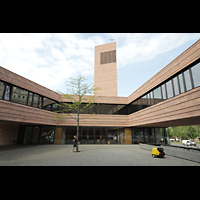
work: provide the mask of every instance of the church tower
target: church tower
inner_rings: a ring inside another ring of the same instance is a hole
[[[95,87],[99,87],[101,90],[96,91],[94,95],[101,96],[117,96],[117,72],[116,53],[116,42],[112,42],[112,43],[105,44],[103,45],[95,46],[95,52],[94,71],[94,83]]]

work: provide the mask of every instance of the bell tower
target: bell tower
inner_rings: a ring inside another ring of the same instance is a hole
[[[95,87],[99,87],[101,89],[97,91],[96,90],[95,95],[100,96],[117,96],[117,72],[116,53],[116,42],[112,42],[112,43],[105,44],[103,45],[95,46],[95,52],[94,71],[94,83]]]

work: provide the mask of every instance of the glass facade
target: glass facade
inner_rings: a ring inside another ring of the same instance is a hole
[[[166,128],[151,128],[135,127],[129,128],[131,135],[127,135],[126,128],[116,127],[80,127],[80,131],[78,140],[79,144],[134,144],[143,143],[154,144],[169,143],[168,133]],[[54,144],[55,130],[55,126],[26,126],[22,125],[19,127],[18,138],[18,144]],[[63,139],[62,144],[73,144],[73,136],[77,134],[77,127],[73,126],[66,126],[62,127],[64,136],[62,137]],[[127,140],[128,137],[131,140]]]
[[[159,87],[157,88],[153,91],[154,95],[154,104],[156,104],[162,101],[161,88]]]
[[[190,90],[200,86],[200,59],[199,59],[183,70],[174,75],[169,79],[157,86],[140,97],[127,105],[125,104],[115,104],[97,103],[91,108],[86,109],[82,114],[93,114],[93,113],[97,114],[118,115],[128,115],[130,114],[154,105],[168,99]],[[62,112],[65,106],[60,106],[57,104],[64,105],[44,96],[35,93],[5,82],[0,80],[0,100],[5,100],[10,101],[32,107],[43,109],[49,111],[58,111]],[[66,113],[76,113],[72,110],[65,110]],[[81,103],[81,108],[83,108],[87,105],[85,103]]]
[[[4,94],[5,84],[4,82],[0,81],[0,99],[3,99]]]
[[[28,95],[28,91],[25,90],[15,86],[14,85],[12,93],[12,97],[11,101],[17,103],[23,104],[26,105],[27,103]]]
[[[189,69],[185,71],[184,74],[185,82],[186,86],[186,90],[188,91],[192,89],[192,87],[190,73]]]
[[[179,82],[180,86],[180,90],[182,94],[183,93],[185,92],[184,80],[183,79],[183,74],[182,73],[178,75]]]
[[[174,91],[175,96],[180,94],[179,88],[178,79],[176,76],[174,79],[173,77],[173,81]]]
[[[173,93],[172,82],[170,79],[166,84],[167,93],[167,97],[170,98],[174,96]]]
[[[161,87],[162,89],[162,99],[165,100],[167,99],[166,91],[166,87],[164,83]]]
[[[197,64],[191,68],[193,80],[194,82],[194,87],[199,87],[200,85],[200,63]]]

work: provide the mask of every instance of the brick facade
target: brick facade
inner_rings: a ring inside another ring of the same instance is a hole
[[[94,78],[94,84],[95,86],[100,88],[101,89],[96,92],[96,95],[101,96],[117,96],[117,62],[112,62],[117,59],[116,58],[114,59],[111,53],[110,57],[112,58],[108,59],[101,58],[102,57],[107,57],[105,56],[109,57],[109,55],[107,56],[107,54],[108,54],[114,50],[116,51],[116,42],[112,42],[114,43],[110,43],[98,46],[95,47],[95,55]],[[106,56],[103,55],[105,55],[106,53]]]
[[[186,125],[197,125],[200,121],[200,87],[199,87],[141,110],[128,115],[117,115],[95,114],[97,115],[83,114],[80,115],[80,126],[116,127],[127,127],[126,131],[127,135],[130,135],[129,127],[164,127]],[[100,53],[116,50],[116,43],[111,43],[95,47],[95,59],[94,80],[94,84],[103,90],[98,91],[97,103],[118,104],[127,104],[131,102],[144,94],[187,66],[191,63],[200,58],[200,40],[199,40],[189,48],[139,88],[128,97],[117,97],[117,66],[116,62],[111,62],[104,64],[100,64]],[[67,117],[62,120],[53,117],[53,113],[49,111],[19,104],[4,100],[0,100],[0,144],[12,144],[13,140],[17,140],[17,136],[19,124],[30,125],[45,125],[68,126],[76,126],[76,120]],[[1,67],[0,68],[0,79],[36,93],[55,100],[60,101],[62,96],[42,86],[27,79]],[[58,140],[60,140],[61,135],[61,131],[59,129]],[[107,58],[103,58],[105,63]],[[111,59],[108,61],[112,61],[115,59]],[[74,113],[73,116],[77,116]]]
[[[18,131],[19,125],[17,123],[13,123],[12,121],[12,123],[6,122],[1,121],[0,124],[0,145],[8,145],[13,144],[14,139],[16,141],[17,141]]]

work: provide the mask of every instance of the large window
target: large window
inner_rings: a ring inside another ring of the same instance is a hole
[[[113,105],[106,104],[102,104],[101,107],[101,114],[113,114]]]
[[[162,96],[163,100],[166,100],[167,99],[166,95],[166,91],[165,84],[164,84],[161,86],[162,90]]]
[[[170,80],[166,83],[167,93],[167,97],[170,98],[174,96],[173,94],[172,81]]]
[[[184,72],[185,81],[186,87],[187,92],[188,91],[192,89],[192,87],[190,75],[189,68],[188,70]]]
[[[52,105],[54,103],[56,103],[54,101],[48,98],[44,97],[43,100],[43,109],[51,111]],[[61,108],[62,108],[62,107],[61,106]]]
[[[198,63],[198,64],[192,67],[191,69],[194,83],[194,87],[196,87],[200,86],[200,63]]]
[[[33,101],[33,107],[34,107],[38,108],[39,104],[39,95],[35,94],[34,94]]]
[[[28,92],[28,91],[15,86],[13,86],[12,96],[11,101],[14,102],[26,105],[27,104]]]
[[[145,96],[147,96],[147,106],[151,106],[151,100],[150,93],[149,93]]]
[[[178,75],[180,86],[180,92],[183,93],[185,92],[184,81],[183,82],[183,77],[182,73]]]
[[[6,100],[10,101],[11,99],[11,87],[8,85],[6,85],[4,97],[4,100]]]
[[[158,88],[157,88],[153,91],[154,95],[154,104],[156,104],[162,101],[161,90],[159,86]]]
[[[145,94],[141,99],[142,110],[143,109],[147,107],[147,99]]]
[[[179,89],[178,80],[176,76],[173,80],[174,90],[175,96],[180,94]]]
[[[0,99],[4,99],[3,98],[4,93],[5,83],[0,81]]]
[[[137,100],[131,103],[131,104],[127,106],[129,111],[128,115],[129,114],[133,113],[137,111],[138,111],[137,104]],[[145,104],[147,108],[147,103],[145,103]],[[119,106],[123,106],[121,105],[118,105],[118,107],[119,109]],[[124,106],[126,105],[122,105]],[[119,115],[119,112],[118,113]]]
[[[28,106],[32,106],[32,102],[33,94],[32,92],[29,92],[28,102]]]

